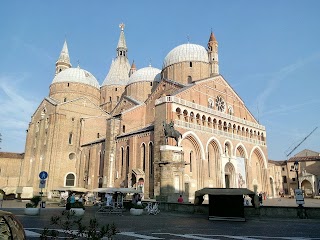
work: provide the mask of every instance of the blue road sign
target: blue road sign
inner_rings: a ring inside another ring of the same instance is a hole
[[[39,175],[40,179],[46,179],[48,177],[48,173],[46,171],[42,171],[42,173],[41,171]]]

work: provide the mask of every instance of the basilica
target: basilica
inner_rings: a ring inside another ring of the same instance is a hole
[[[189,43],[177,46],[170,51],[163,60],[162,70],[155,68],[150,65],[137,70],[135,62],[130,62],[125,37],[125,25],[120,23],[120,34],[116,49],[116,55],[104,80],[101,85],[90,72],[78,66],[72,67],[66,40],[55,64],[55,75],[49,87],[49,95],[42,100],[32,116],[28,127],[25,151],[21,165],[19,178],[15,184],[19,186],[22,196],[26,197],[39,192],[39,172],[46,171],[48,176],[42,190],[46,196],[51,196],[56,189],[78,187],[90,191],[97,188],[112,187],[135,188],[141,190],[144,198],[155,198],[159,196],[169,201],[175,199],[181,194],[192,203],[195,191],[205,187],[218,188],[247,188],[257,192],[273,192],[268,173],[268,162],[265,126],[261,125],[248,109],[242,99],[219,72],[218,42],[213,32],[209,32],[207,46]]]

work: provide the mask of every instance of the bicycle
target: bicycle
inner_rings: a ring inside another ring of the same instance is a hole
[[[146,209],[148,214],[150,215],[151,214],[156,215],[161,212],[160,211],[160,210],[158,206],[158,203],[153,204],[152,202],[149,202],[146,208],[144,209]]]

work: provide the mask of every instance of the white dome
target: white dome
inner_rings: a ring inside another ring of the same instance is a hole
[[[179,46],[178,46],[169,52],[165,58],[163,64],[163,68],[167,67],[168,66],[179,62],[190,61],[198,61],[202,62],[209,63],[208,53],[206,49],[203,46],[194,44],[186,43],[188,44],[183,44]]]
[[[150,66],[138,70],[131,75],[129,79],[128,85],[135,82],[140,82],[144,81],[151,82],[155,81],[158,82],[160,81],[161,75],[160,77],[161,70]]]
[[[69,68],[57,74],[53,80],[52,83],[69,82],[83,83],[84,84],[90,85],[99,89],[100,89],[100,87],[99,83],[95,77],[89,72],[79,67],[75,68]]]

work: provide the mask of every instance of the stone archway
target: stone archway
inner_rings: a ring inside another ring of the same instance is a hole
[[[192,133],[185,135],[183,139],[181,140],[180,144],[183,148],[184,154],[183,154],[186,165],[184,172],[186,174],[190,177],[190,181],[194,183],[190,186],[188,186],[190,191],[190,192],[194,192],[197,190],[201,189],[203,186],[203,172],[202,174],[203,168],[202,164],[203,148],[200,142],[198,140]]]
[[[313,195],[313,191],[312,184],[307,180],[303,180],[301,183],[301,189],[303,190],[305,198],[306,197],[312,197]]]
[[[224,170],[225,174],[224,177],[225,184],[225,188],[234,188],[236,187],[235,176],[235,169],[232,163],[228,162],[225,166]]]

